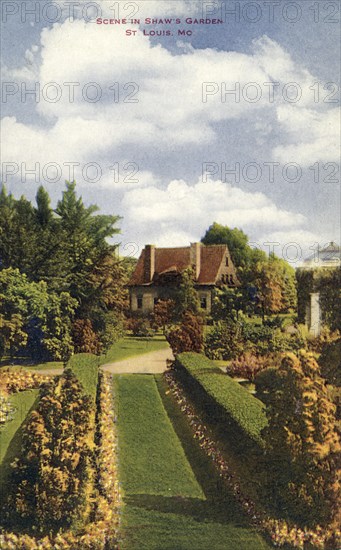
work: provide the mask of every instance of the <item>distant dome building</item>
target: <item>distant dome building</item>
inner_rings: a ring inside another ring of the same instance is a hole
[[[303,265],[301,266],[303,269],[307,269],[323,267],[327,267],[333,268],[341,266],[341,247],[334,242],[330,242],[328,245],[323,248],[317,248],[317,250],[303,261]]]

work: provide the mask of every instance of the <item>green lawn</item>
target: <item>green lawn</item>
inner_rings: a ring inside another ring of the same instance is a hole
[[[161,376],[141,375],[117,375],[114,379],[114,390],[117,400],[120,477],[123,487],[125,505],[123,511],[122,534],[122,550],[236,550],[265,550],[270,548],[260,535],[250,528],[245,517],[231,495],[227,494],[211,463],[192,436],[187,421],[170,395]]]
[[[64,368],[63,362],[54,361],[48,362],[43,363],[33,364],[28,360],[21,360],[23,361],[13,359],[13,361],[7,360],[3,360],[0,365],[0,373],[2,368],[5,369],[9,368],[13,371],[15,370],[22,369],[32,371],[38,371],[47,369],[51,370]]]
[[[122,360],[147,353],[167,348],[168,344],[166,340],[163,336],[155,336],[152,338],[142,338],[126,337],[118,341],[110,348],[106,354],[101,357],[100,363],[103,364]]]
[[[11,395],[10,400],[15,410],[13,419],[4,425],[0,430],[0,479],[1,493],[7,480],[10,467],[10,464],[19,453],[21,444],[21,433],[22,425],[28,415],[29,411],[33,409],[37,401],[39,390],[37,389],[14,393]]]

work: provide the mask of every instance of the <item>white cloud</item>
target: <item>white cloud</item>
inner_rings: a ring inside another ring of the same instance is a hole
[[[150,241],[151,235],[156,244],[161,244],[175,242],[179,245],[183,245],[194,239],[200,239],[204,232],[214,221],[232,227],[241,227],[247,234],[264,238],[268,234],[293,228],[300,229],[306,222],[304,216],[279,208],[263,193],[251,193],[226,183],[209,179],[205,183],[199,179],[196,184],[192,185],[183,180],[173,180],[164,188],[154,183],[148,187],[127,191],[124,196],[122,203],[125,213],[125,223],[129,226],[133,224],[137,235],[143,240],[147,231]]]
[[[339,162],[340,154],[340,108],[331,109],[326,112],[319,112],[315,110],[295,107],[286,105],[278,108],[278,120],[292,143],[276,147],[273,153],[275,159],[282,163],[291,162],[295,162],[308,167],[316,162]]]
[[[72,23],[67,21],[42,30],[40,49],[41,61],[39,68],[40,100],[37,106],[37,112],[49,122],[49,130],[4,120],[9,144],[15,142],[15,148],[4,145],[3,158],[7,161],[12,160],[16,151],[18,160],[35,160],[43,163],[63,160],[85,162],[91,160],[97,155],[108,155],[121,145],[133,145],[168,150],[170,143],[180,147],[189,144],[200,146],[213,142],[218,135],[214,122],[245,117],[260,120],[265,109],[271,120],[253,130],[258,134],[257,143],[267,145],[274,125],[279,125],[283,133],[285,144],[277,147],[275,154],[287,163],[286,153],[292,155],[299,137],[303,156],[305,145],[310,156],[310,143],[302,129],[306,115],[311,112],[312,134],[316,134],[316,145],[311,152],[330,158],[327,131],[331,114],[309,110],[300,104],[293,106],[286,104],[280,94],[270,103],[268,87],[263,84],[277,78],[282,84],[287,79],[299,81],[304,88],[314,79],[307,71],[297,66],[280,45],[265,37],[255,42],[253,55],[209,49],[195,49],[188,46],[176,56],[161,45],[152,45],[147,37],[140,32],[134,37],[126,37],[124,26],[100,26],[77,20]],[[28,78],[31,69],[24,67],[13,70],[12,78]],[[255,91],[249,83],[255,83],[262,88],[259,101],[254,102],[250,99]],[[227,93],[225,103],[221,101],[223,91],[236,88],[240,89],[240,97]],[[35,59],[38,54],[36,44],[25,54],[28,61]],[[208,86],[209,94],[204,102],[202,96],[203,86]],[[54,101],[55,94],[60,94],[59,101]],[[91,101],[98,93],[98,102]],[[40,147],[43,134],[44,146]]]
[[[300,265],[304,259],[311,255],[315,251],[317,250],[318,246],[323,247],[330,242],[330,235],[326,235],[318,234],[303,228],[296,228],[294,225],[293,228],[282,231],[276,231],[262,235],[257,241],[257,245],[268,252],[274,251],[276,255],[285,259],[296,266]]]

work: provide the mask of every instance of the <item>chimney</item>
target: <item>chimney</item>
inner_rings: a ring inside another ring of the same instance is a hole
[[[155,271],[155,245],[146,245],[145,247],[144,262],[144,282],[147,283],[151,282],[153,278]]]
[[[190,262],[194,269],[195,278],[196,280],[199,278],[201,267],[201,243],[199,242],[197,243],[191,243],[190,250]]]

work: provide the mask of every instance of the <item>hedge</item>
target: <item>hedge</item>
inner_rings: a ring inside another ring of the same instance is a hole
[[[91,397],[94,402],[96,401],[97,388],[98,382],[98,372],[100,360],[100,357],[89,353],[80,353],[72,356],[69,360],[66,366],[67,369],[71,369],[84,388],[85,393]]]
[[[255,445],[258,447],[262,446],[261,430],[265,427],[267,423],[264,404],[252,395],[237,382],[217,368],[212,361],[202,355],[194,353],[184,353],[177,356],[175,367],[185,385],[191,385],[192,395],[202,407],[208,419],[225,427],[234,430],[236,443],[245,449]]]

